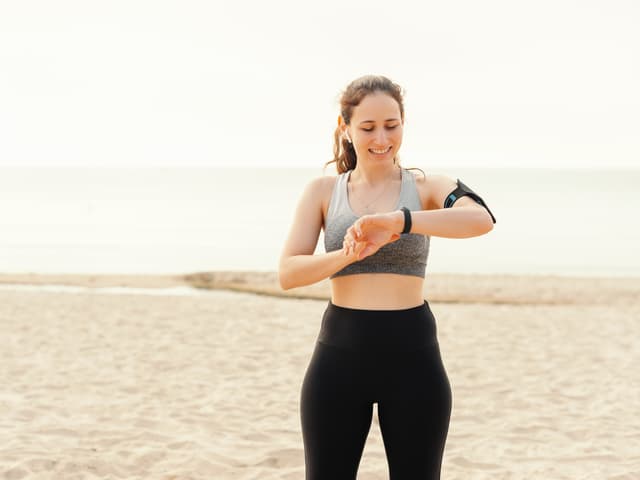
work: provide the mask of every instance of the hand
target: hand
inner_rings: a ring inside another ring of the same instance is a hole
[[[397,231],[400,229],[399,222],[404,221],[404,216],[402,212],[395,211],[387,213],[367,215],[360,217],[353,225],[349,227],[344,237],[343,246],[346,255],[354,254],[357,261],[369,256],[375,253],[383,246],[399,239],[402,235]]]

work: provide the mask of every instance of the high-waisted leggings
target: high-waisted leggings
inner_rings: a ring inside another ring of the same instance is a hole
[[[378,418],[391,480],[439,480],[452,405],[452,391],[440,354],[435,320],[426,300],[423,305],[403,310],[370,310],[346,308],[329,303],[324,313],[320,330],[302,385],[300,400],[300,411],[304,448],[306,480],[355,480],[372,419],[373,404],[377,403]]]

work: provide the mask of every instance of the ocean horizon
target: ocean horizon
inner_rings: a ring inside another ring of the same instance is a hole
[[[176,274],[215,270],[274,271],[300,195],[307,182],[323,173],[322,165],[316,168],[204,167],[139,167],[135,168],[75,167],[22,167],[0,168],[0,272],[8,273]],[[640,228],[636,220],[640,202],[636,188],[640,181],[640,168],[585,169],[428,167],[406,163],[406,167],[418,167],[429,173],[442,173],[465,182],[485,199],[498,221],[488,235],[466,239],[432,238],[426,272],[587,276],[640,276]],[[315,252],[324,252],[321,233]],[[335,174],[331,164],[324,174]]]

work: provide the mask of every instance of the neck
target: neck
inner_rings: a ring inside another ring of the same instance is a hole
[[[387,182],[391,179],[395,179],[399,174],[400,167],[394,163],[388,163],[371,166],[364,166],[360,163],[357,163],[356,166],[350,176],[350,179],[360,183],[364,183],[373,187]]]

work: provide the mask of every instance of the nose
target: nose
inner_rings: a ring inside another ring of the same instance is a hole
[[[386,133],[384,128],[381,128],[377,130],[377,132],[375,138],[377,144],[382,147],[386,146],[387,142],[387,133]]]

